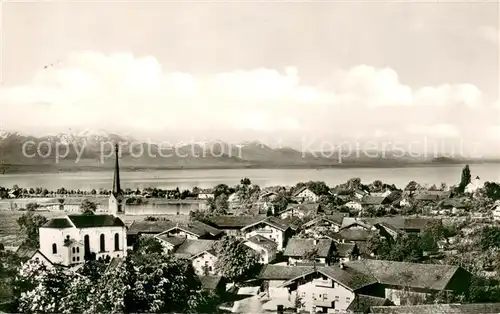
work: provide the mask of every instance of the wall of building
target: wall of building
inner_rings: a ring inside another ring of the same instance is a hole
[[[207,252],[204,252],[198,256],[193,259],[192,262],[193,267],[197,275],[205,275],[204,271],[204,267],[207,266],[208,268],[208,274],[210,275],[214,275],[216,274],[214,265],[217,259],[217,257]]]
[[[268,225],[262,224],[260,224],[246,230],[245,236],[247,239],[257,234],[269,239],[277,243],[278,245],[278,250],[283,250],[285,245],[284,240],[284,234],[282,231]]]
[[[292,295],[292,302],[295,302],[295,297],[299,294],[304,304],[304,309],[307,311],[312,311],[314,307],[319,308],[321,304],[314,302],[317,301],[323,301],[326,305],[334,302],[333,306],[327,311],[330,313],[345,313],[348,307],[355,297],[355,293],[330,279],[324,280],[317,278],[297,286],[297,290]],[[332,283],[330,287],[319,285],[320,282],[327,283]]]
[[[245,244],[259,254],[259,262],[263,264],[267,264],[273,261],[276,257],[276,250],[269,250],[255,243],[247,241]]]

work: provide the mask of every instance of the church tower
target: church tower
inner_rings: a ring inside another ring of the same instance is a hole
[[[109,212],[113,214],[125,214],[125,199],[122,192],[120,184],[119,165],[119,148],[118,144],[115,144],[115,167],[114,171],[113,188],[109,200]]]

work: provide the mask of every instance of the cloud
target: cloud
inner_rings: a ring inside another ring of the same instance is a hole
[[[144,132],[162,137],[191,137],[197,134],[207,135],[216,129],[229,136],[232,130],[241,137],[252,137],[253,131],[280,134],[291,132],[321,136],[353,134],[372,134],[382,137],[401,132],[447,137],[459,136],[464,128],[488,123],[480,116],[490,116],[481,111],[484,106],[484,97],[477,87],[470,83],[413,88],[403,83],[394,69],[361,65],[331,73],[327,82],[320,87],[302,81],[297,68],[273,69],[264,68],[233,71],[203,76],[187,73],[167,71],[153,56],[137,57],[126,52],[108,55],[97,52],[85,51],[72,54],[65,59],[36,73],[31,82],[21,86],[6,86],[0,93],[0,105],[3,111],[0,120],[6,129],[46,129],[52,132],[71,129],[105,128],[115,131]],[[455,115],[457,108],[470,108],[465,118]]]

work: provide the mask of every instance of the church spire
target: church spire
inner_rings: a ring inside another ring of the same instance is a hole
[[[119,172],[119,148],[118,144],[115,144],[115,164],[114,175],[113,188],[112,193],[116,196],[121,195],[120,179]]]

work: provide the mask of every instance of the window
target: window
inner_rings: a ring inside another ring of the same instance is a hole
[[[72,252],[74,255],[75,251],[75,247],[72,248]]]
[[[52,244],[52,252],[53,254],[57,254],[57,246],[54,242],[54,244]]]
[[[77,247],[76,250],[77,253],[79,253],[79,247]]]
[[[85,255],[90,255],[90,246],[89,235],[85,235],[84,238],[84,249]]]
[[[210,266],[208,267],[209,271],[212,271],[212,266]]]
[[[114,241],[115,251],[121,250],[119,248],[119,234],[117,233],[115,233],[114,237]]]
[[[72,257],[72,261],[74,262],[75,261],[75,257]]]
[[[328,300],[328,296],[329,295],[325,294],[323,296],[323,301],[327,301]]]
[[[101,234],[100,237],[100,251],[103,252],[105,251],[105,238],[104,234]]]
[[[76,259],[78,262],[80,259],[80,257],[77,256]]]

